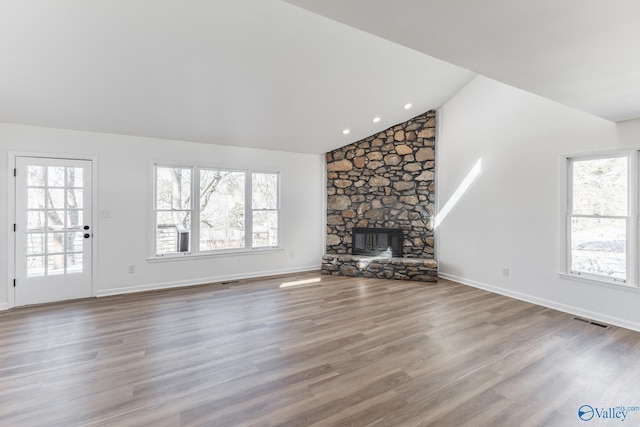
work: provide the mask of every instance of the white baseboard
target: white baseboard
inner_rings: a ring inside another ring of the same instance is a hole
[[[11,308],[11,305],[7,302],[3,303],[0,303],[0,311],[7,310]]]
[[[479,282],[461,277],[440,272],[439,277],[473,287],[527,302],[553,309],[577,316],[620,327],[640,332],[640,323],[632,322],[627,320],[580,308],[522,293],[513,291]]]
[[[262,277],[267,277],[285,274],[298,273],[313,271],[320,271],[321,265],[315,265],[311,266],[301,267],[296,268],[247,273],[223,276],[209,277],[179,281],[157,283],[100,290],[96,291],[96,296],[100,297],[124,294],[149,291],[194,286],[210,283],[217,283],[238,280],[244,280]]]

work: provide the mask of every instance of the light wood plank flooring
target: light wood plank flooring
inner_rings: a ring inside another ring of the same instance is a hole
[[[281,426],[554,426],[621,425],[619,420],[592,419],[589,424],[578,419],[578,407],[588,404],[597,409],[620,405],[640,407],[640,333],[614,327],[607,329],[577,321],[569,315],[440,279],[437,284],[322,276],[315,272],[227,285],[212,285],[22,308],[0,313],[0,426]],[[628,414],[624,425],[640,425],[640,412]],[[301,279],[318,282],[290,286]]]

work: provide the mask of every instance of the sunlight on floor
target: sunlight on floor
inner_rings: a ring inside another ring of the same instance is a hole
[[[321,282],[321,278],[314,278],[310,279],[307,279],[289,282],[284,282],[278,287],[280,288],[284,288],[298,286],[312,284],[320,283]]]

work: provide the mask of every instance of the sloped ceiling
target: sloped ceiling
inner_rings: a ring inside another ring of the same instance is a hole
[[[347,144],[445,103],[449,98],[474,77],[475,73],[373,35],[278,0],[0,0],[0,122],[23,124],[309,153],[322,153]],[[411,110],[402,109],[406,103],[413,103]],[[348,136],[341,133],[346,127],[352,131]],[[374,116],[382,117],[379,123],[371,122]]]
[[[0,0],[0,122],[5,122],[319,154],[367,136],[430,109],[440,107],[478,73],[612,121],[620,121],[640,117],[640,0],[541,0],[537,2],[518,0],[288,0]],[[409,111],[402,108],[408,102],[414,105]]]
[[[598,0],[446,0],[289,0],[289,2],[352,26],[494,79],[612,121],[622,121],[640,117],[640,0]]]

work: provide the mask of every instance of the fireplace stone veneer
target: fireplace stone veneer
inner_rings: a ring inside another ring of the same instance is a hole
[[[435,155],[436,112],[430,111],[357,142],[335,150],[326,154],[327,170],[327,225],[326,254],[322,262],[322,273],[428,281],[437,279],[437,265],[433,259],[434,249]],[[353,228],[401,229],[403,233],[402,253],[391,258],[381,259],[352,255]]]

